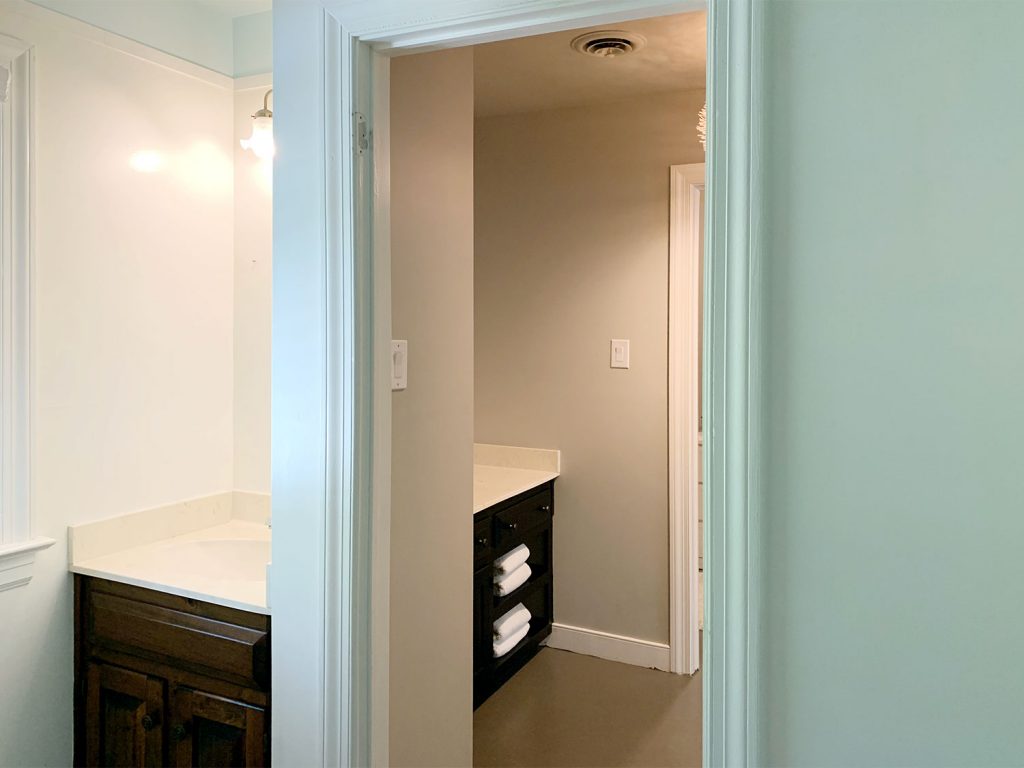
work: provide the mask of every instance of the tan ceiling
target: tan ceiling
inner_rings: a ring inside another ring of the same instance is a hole
[[[548,109],[622,99],[640,93],[703,88],[705,83],[706,39],[706,12],[695,12],[516,39],[481,45],[475,48],[475,110],[477,117]],[[601,29],[618,29],[640,33],[647,38],[647,46],[641,50],[619,58],[598,58],[579,54],[570,48],[570,40],[584,32]]]

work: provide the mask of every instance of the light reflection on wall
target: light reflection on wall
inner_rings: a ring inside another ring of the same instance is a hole
[[[216,198],[233,195],[233,179],[234,171],[232,158],[220,148],[211,142],[202,141],[196,143],[177,155],[173,164],[174,172],[179,181],[199,195]]]
[[[258,188],[268,196],[272,195],[273,177],[273,158],[266,158],[264,159],[258,159],[258,162],[254,163],[249,170],[254,183]]]
[[[129,164],[132,169],[141,173],[153,173],[162,169],[164,165],[164,158],[161,152],[153,150],[139,150],[132,154],[129,160]]]
[[[172,178],[195,194],[210,198],[219,198],[232,195],[233,189],[233,170],[232,159],[229,155],[210,141],[198,141],[185,149],[171,153],[150,149],[140,149],[130,155],[128,163],[132,170],[141,173],[151,174],[166,170]]]

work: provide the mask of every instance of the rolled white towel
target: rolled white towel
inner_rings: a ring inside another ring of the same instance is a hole
[[[495,641],[493,645],[493,652],[494,658],[499,658],[503,656],[513,649],[529,632],[529,624],[522,627],[516,632],[501,642]]]
[[[530,555],[530,549],[524,544],[520,544],[509,552],[495,560],[494,564],[495,574],[495,581],[497,581],[499,576],[510,573],[527,561]]]
[[[516,570],[504,576],[498,581],[494,583],[494,591],[496,595],[501,596],[508,595],[528,580],[532,572],[528,564],[525,563]]]
[[[495,642],[501,642],[517,632],[521,627],[529,623],[532,618],[531,612],[521,602],[512,609],[496,620],[493,624],[493,630]]]

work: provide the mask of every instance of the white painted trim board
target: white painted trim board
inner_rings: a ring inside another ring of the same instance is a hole
[[[693,674],[700,666],[698,577],[700,516],[699,375],[701,286],[700,239],[700,215],[705,183],[705,163],[671,166],[669,280],[669,584],[671,671],[681,674]]]
[[[6,100],[0,107],[0,140],[2,144],[0,151],[0,592],[26,585],[32,578],[36,553],[53,545],[53,539],[32,536],[31,501],[33,438],[31,423],[34,364],[33,354],[34,330],[32,319],[34,299],[34,55],[30,44],[0,34],[0,62],[6,70],[8,79]]]
[[[544,643],[547,647],[591,656],[611,661],[670,672],[670,647],[665,644],[565,624],[553,623],[551,634]]]

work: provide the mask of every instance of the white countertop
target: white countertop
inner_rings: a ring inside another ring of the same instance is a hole
[[[271,553],[271,531],[265,520],[265,509],[269,509],[269,499],[254,512],[225,494],[72,527],[69,531],[69,571],[266,615],[270,614],[267,601],[267,569]]]
[[[240,520],[232,521],[153,543],[131,548],[70,565],[72,572],[111,580],[262,614],[270,614],[267,605],[266,567],[270,557],[271,530],[264,524]]]
[[[558,477],[558,472],[478,465],[474,465],[474,514],[507,499],[541,485]]]
[[[560,475],[560,451],[477,444],[474,451],[474,475],[473,514],[555,479]]]

